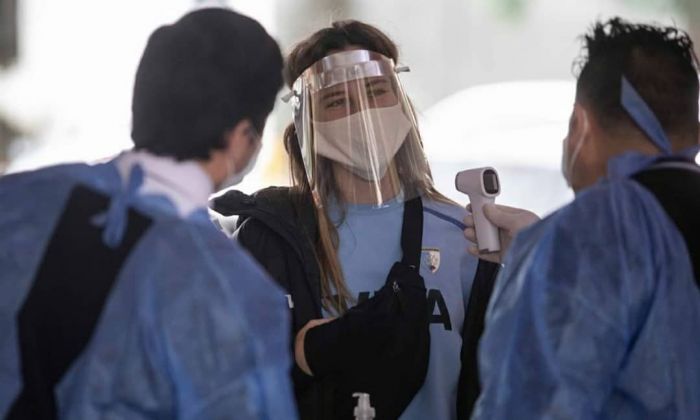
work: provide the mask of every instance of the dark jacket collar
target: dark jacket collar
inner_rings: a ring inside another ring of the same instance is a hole
[[[266,222],[271,218],[277,219],[273,225],[279,224],[290,230],[304,230],[310,239],[315,239],[317,234],[317,224],[311,196],[289,187],[271,187],[260,190],[252,195],[248,195],[240,191],[232,190],[210,201],[210,208],[215,211],[225,216],[232,216],[236,215],[240,217],[239,226],[246,217],[255,217]]]
[[[307,273],[306,280],[314,293],[320,314],[320,274],[314,246],[317,240],[318,231],[316,216],[311,195],[302,193],[293,188],[285,187],[270,187],[259,191],[252,195],[248,195],[239,191],[232,190],[210,201],[210,208],[224,216],[238,216],[237,229],[249,218],[253,218],[262,223],[284,240],[297,255]]]

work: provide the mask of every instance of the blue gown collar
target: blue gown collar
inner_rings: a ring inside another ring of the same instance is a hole
[[[608,162],[607,169],[608,179],[612,180],[616,179],[627,178],[655,164],[667,161],[688,161],[692,162],[700,151],[700,145],[696,146],[674,153],[669,140],[665,133],[663,128],[651,109],[624,75],[621,82],[621,105],[631,118],[646,135],[649,140],[661,151],[659,155],[649,155],[634,151],[621,154]]]
[[[696,156],[700,153],[700,145],[685,149],[679,152],[665,155],[649,155],[638,152],[627,152],[609,160],[607,167],[607,178],[611,180],[627,178],[647,168],[657,164],[669,161],[683,161],[691,163],[695,161]]]
[[[93,217],[92,222],[95,226],[103,227],[102,239],[104,244],[111,248],[117,248],[121,243],[127,227],[129,207],[136,201],[137,193],[144,180],[144,173],[142,168],[138,165],[134,165],[130,172],[126,183],[121,190],[114,195],[111,200],[108,208],[105,212],[100,213]]]

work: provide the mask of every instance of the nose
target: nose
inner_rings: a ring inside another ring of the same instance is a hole
[[[355,113],[360,111],[363,107],[363,99],[358,94],[356,90],[352,89],[349,92],[349,115],[355,114]]]

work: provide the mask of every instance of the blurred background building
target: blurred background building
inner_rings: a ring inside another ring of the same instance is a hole
[[[454,174],[461,169],[492,164],[501,172],[504,194],[500,200],[545,214],[571,198],[559,173],[561,143],[573,101],[574,87],[572,64],[580,52],[579,36],[596,20],[618,15],[627,19],[676,25],[691,32],[700,42],[700,0],[228,0],[228,5],[259,20],[280,42],[285,52],[307,35],[334,20],[352,18],[367,21],[386,31],[401,46],[401,61],[413,70],[402,78],[418,110],[426,148],[439,189],[461,203],[467,200],[453,189]],[[149,33],[162,24],[171,22],[200,2],[193,0],[125,0],[105,3],[86,0],[0,0],[0,173],[24,170],[61,162],[103,160],[130,146],[130,101],[134,73]],[[290,120],[290,110],[281,102],[268,124],[260,164],[239,188],[249,193],[267,184],[289,184],[286,158],[280,135]]]

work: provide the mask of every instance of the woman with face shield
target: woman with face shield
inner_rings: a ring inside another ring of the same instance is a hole
[[[467,243],[462,233],[465,209],[445,198],[434,188],[411,103],[405,94],[397,74],[407,69],[397,66],[398,52],[394,43],[378,29],[358,21],[344,21],[321,30],[296,46],[286,61],[285,75],[292,91],[285,98],[292,106],[294,120],[284,134],[294,186],[290,188],[269,187],[250,197],[234,190],[214,200],[213,209],[225,215],[240,215],[235,235],[287,292],[287,302],[293,318],[294,383],[301,419],[352,419],[352,392],[368,392],[379,418],[423,419],[428,418],[457,419],[458,396],[466,392],[458,389],[465,375],[476,375],[471,363],[463,363],[463,332],[468,323],[464,313],[476,275],[492,282],[497,266],[481,263],[467,253]]]

